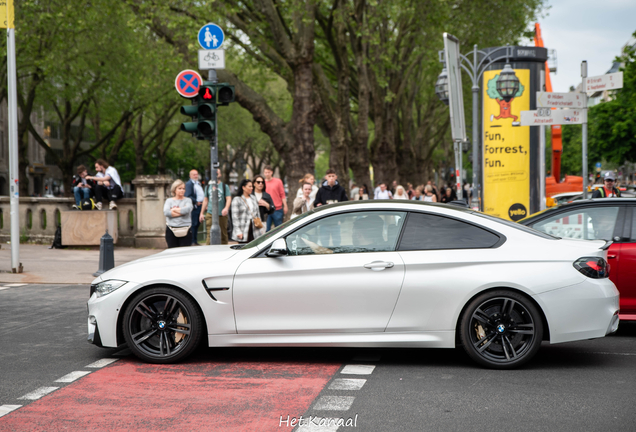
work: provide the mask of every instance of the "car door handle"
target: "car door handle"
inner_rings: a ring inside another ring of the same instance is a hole
[[[615,255],[608,255],[608,259],[614,259],[618,256]]]
[[[374,271],[381,271],[387,268],[392,268],[395,264],[392,262],[379,261],[375,261],[364,265],[365,268],[370,269]]]

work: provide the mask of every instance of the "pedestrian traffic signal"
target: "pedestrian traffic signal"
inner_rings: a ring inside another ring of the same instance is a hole
[[[230,103],[235,101],[235,89],[233,85],[225,84],[227,83],[217,84],[217,93],[218,105],[226,106]]]
[[[197,129],[201,137],[200,139],[211,137],[214,133],[216,124],[216,89],[214,83],[210,82],[204,82],[202,86],[200,87],[198,95],[198,120]]]
[[[185,122],[181,124],[181,131],[189,132],[196,136],[197,134],[197,129],[198,121],[197,123],[198,113],[198,103],[197,98],[193,98],[191,105],[182,106],[180,110],[181,114],[192,117],[193,122]]]

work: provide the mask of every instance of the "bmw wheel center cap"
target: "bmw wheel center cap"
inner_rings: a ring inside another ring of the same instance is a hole
[[[159,329],[163,330],[166,326],[166,325],[165,321],[159,321],[158,324]]]
[[[497,327],[497,331],[500,333],[504,333],[506,329],[506,328],[503,324],[499,324]]]

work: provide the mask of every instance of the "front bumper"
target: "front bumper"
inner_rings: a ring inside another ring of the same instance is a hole
[[[125,301],[132,291],[136,290],[138,283],[129,282],[120,288],[104,296],[98,298],[91,288],[91,296],[87,303],[88,313],[88,342],[98,346],[109,347],[117,347],[124,341],[118,341],[117,334],[117,322]]]

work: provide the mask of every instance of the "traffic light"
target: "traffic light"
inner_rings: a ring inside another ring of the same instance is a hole
[[[216,123],[216,86],[211,82],[203,82],[203,85],[200,87],[198,95],[198,120],[197,129],[200,135],[200,139],[209,138],[214,134]]]
[[[181,131],[190,132],[188,133],[197,134],[197,129],[198,121],[197,123],[198,113],[198,103],[197,98],[193,98],[191,105],[182,106],[180,110],[181,114],[192,117],[193,122],[185,122],[181,124]]]
[[[235,101],[235,90],[234,86],[226,83],[222,83],[217,85],[217,93],[218,105],[226,106],[230,103]]]

